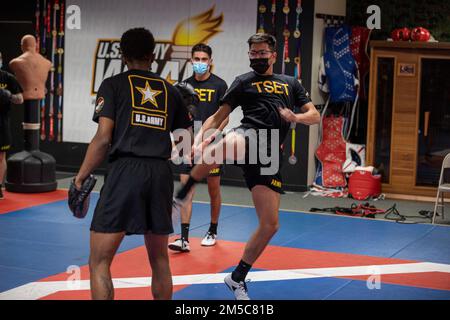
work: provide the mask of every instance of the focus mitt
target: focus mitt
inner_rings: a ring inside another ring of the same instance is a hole
[[[77,189],[75,185],[75,179],[72,180],[68,193],[68,204],[70,209],[75,217],[80,219],[85,217],[88,211],[89,207],[90,198],[90,194],[96,183],[96,178],[92,175],[91,175],[85,179],[82,185],[80,190]]]

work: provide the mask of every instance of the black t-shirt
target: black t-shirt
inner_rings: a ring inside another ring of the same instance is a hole
[[[268,76],[259,75],[253,71],[239,76],[234,81],[222,99],[220,103],[226,103],[230,105],[233,110],[238,106],[242,107],[243,114],[242,125],[250,128],[259,129],[280,129],[280,145],[284,140],[289,130],[290,124],[281,117],[277,107],[286,107],[292,110],[296,107],[301,107],[311,101],[309,94],[296,78],[287,75],[275,74]]]
[[[96,104],[93,119],[96,123],[103,116],[114,120],[115,124],[109,156],[111,160],[124,156],[147,157],[169,159],[171,155],[172,144],[171,143],[170,132],[180,128],[187,128],[193,125],[189,118],[187,109],[178,90],[159,76],[151,72],[138,70],[130,70],[123,73],[104,80],[98,90]]]
[[[9,90],[13,95],[15,94],[22,93],[23,91],[21,87],[17,81],[14,75],[2,70],[0,70],[0,88],[3,89]],[[11,103],[9,103],[5,105],[0,105],[0,116],[6,116],[9,112],[11,107]]]
[[[212,73],[207,80],[203,81],[197,81],[193,75],[185,81],[192,85],[199,96],[200,101],[198,105],[196,114],[194,118],[195,121],[201,121],[203,122],[217,111],[220,105],[220,100],[224,95],[228,87],[225,81],[219,77],[213,74]]]

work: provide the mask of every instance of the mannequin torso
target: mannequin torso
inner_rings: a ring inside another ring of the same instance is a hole
[[[23,96],[25,100],[33,100],[44,99],[46,92],[46,88],[45,87],[48,74],[52,66],[51,62],[35,51],[35,47],[31,47],[24,50],[23,48],[24,53],[20,56],[12,60],[9,65],[11,69],[15,74],[17,79],[23,90]],[[28,38],[32,36],[24,36]]]

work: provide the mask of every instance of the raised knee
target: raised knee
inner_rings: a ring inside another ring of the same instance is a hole
[[[226,155],[228,160],[242,161],[245,157],[245,138],[235,133],[230,133],[230,134],[226,136],[225,147],[226,145]]]

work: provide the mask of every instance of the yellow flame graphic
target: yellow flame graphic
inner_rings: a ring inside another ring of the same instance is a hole
[[[205,12],[191,18],[183,20],[179,23],[175,29],[172,40],[174,45],[185,46],[192,46],[198,43],[205,42],[217,33],[223,31],[217,28],[222,24],[223,20],[223,15],[221,12],[220,16],[213,18],[212,17],[215,6],[212,7],[212,8]]]
[[[177,82],[177,81],[176,79],[172,79],[172,78],[171,74],[168,74],[165,79],[167,81],[171,84],[173,85],[173,84]]]

